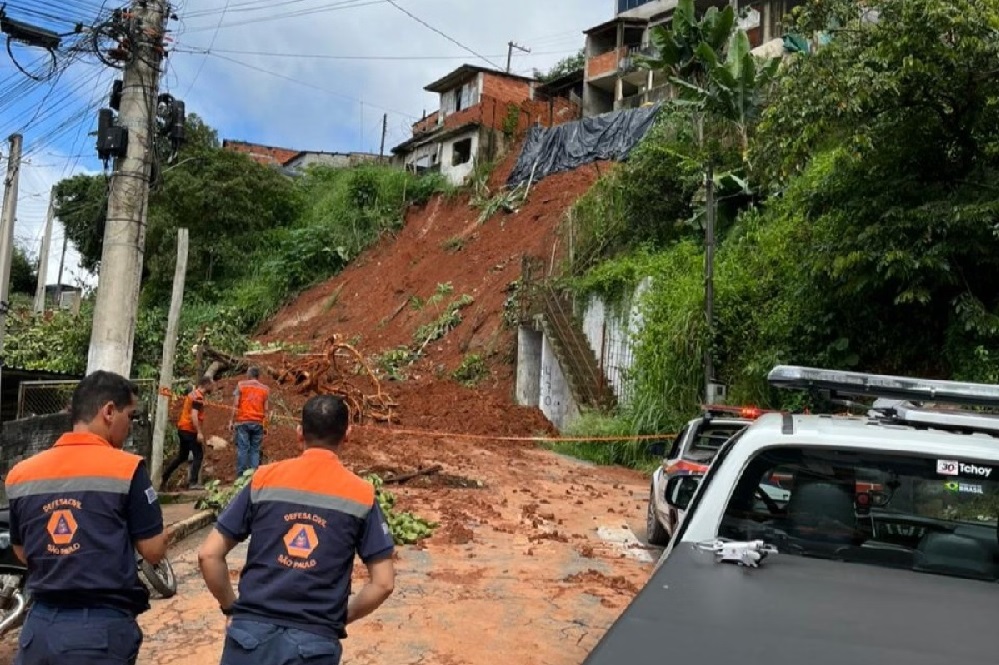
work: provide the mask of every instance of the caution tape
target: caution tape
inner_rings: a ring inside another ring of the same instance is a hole
[[[556,437],[534,436],[520,436],[477,434],[413,428],[398,428],[375,425],[353,424],[352,429],[375,431],[381,434],[415,436],[431,438],[446,438],[468,440],[518,442],[553,443],[587,443],[594,442],[609,443],[627,441],[641,441],[669,439],[675,437],[676,433],[634,435]],[[271,412],[265,422],[265,426],[276,421],[285,421],[289,427],[297,427],[300,421],[296,418]],[[232,412],[236,410],[234,406],[220,402],[204,400],[206,406]],[[184,400],[167,389],[161,388],[158,394],[170,398],[171,402]]]

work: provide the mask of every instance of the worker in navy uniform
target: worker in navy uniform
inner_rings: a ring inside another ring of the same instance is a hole
[[[223,613],[231,616],[221,660],[222,665],[277,664],[339,665],[342,653],[341,641],[346,637],[345,626],[373,612],[392,594],[394,583],[393,540],[375,497],[374,486],[345,469],[336,453],[349,431],[348,408],[339,397],[324,395],[311,398],[304,407],[298,435],[305,451],[297,458],[259,467],[249,483],[222,514],[199,551],[199,564],[206,584],[219,603]],[[239,598],[234,594],[225,557],[234,546],[249,537],[248,553],[239,584]],[[352,569],[355,554],[366,564],[370,581],[350,600]]]
[[[129,436],[138,388],[123,376],[99,370],[81,380],[73,394],[71,404],[72,431],[61,436],[51,448],[17,464],[6,477],[6,490],[10,504],[11,540],[15,553],[28,567],[27,589],[34,601],[21,631],[15,665],[89,665],[136,662],[143,636],[135,617],[149,608],[149,593],[138,577],[136,550],[149,563],[158,564],[167,550],[162,513],[143,459],[120,450]]]

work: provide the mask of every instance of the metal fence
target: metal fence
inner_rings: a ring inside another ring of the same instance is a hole
[[[19,387],[17,411],[17,419],[51,415],[68,410],[73,392],[78,384],[78,380],[42,380],[22,382]],[[157,382],[152,379],[132,379],[139,389],[137,417],[133,423],[131,439],[125,444],[125,449],[143,456],[149,461],[151,455],[152,437],[152,424],[155,420],[155,413],[157,402]]]

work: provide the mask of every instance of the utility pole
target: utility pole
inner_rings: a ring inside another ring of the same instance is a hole
[[[512,59],[512,53],[515,48],[521,51],[526,53],[530,53],[530,49],[519,45],[512,41],[508,42],[508,53],[506,69],[506,73],[510,73],[511,69]]]
[[[97,370],[109,370],[125,376],[130,376],[145,238],[144,211],[148,196],[159,79],[165,23],[169,14],[166,0],[133,0],[131,11],[133,18],[131,57],[124,70],[118,122],[128,133],[126,156],[117,159],[112,177],[87,370],[88,375]]]
[[[380,150],[379,156],[381,162],[384,158],[384,153],[385,143],[387,132],[387,112],[383,116],[382,130]]]
[[[56,299],[57,307],[61,305],[63,274],[66,253],[68,246],[68,235],[66,231],[65,225],[63,225],[63,241],[58,272],[57,282]]]
[[[9,280],[11,271],[14,240],[14,228],[18,195],[23,136],[15,133],[8,138],[10,146],[5,184],[2,214],[0,218],[0,369],[4,365],[2,353],[6,324],[6,317],[9,306]]]
[[[178,230],[177,247],[177,254],[170,307],[168,317],[166,336],[164,343],[152,445],[151,472],[154,487],[158,490],[161,484],[165,435],[169,411],[170,393],[173,381],[173,373],[177,339],[177,332],[183,299],[188,253],[188,229],[182,227]]]
[[[51,238],[55,212],[56,189],[52,187],[44,232],[39,256],[38,273],[34,307],[34,313],[39,314],[44,312],[45,308],[47,275]]]
[[[713,340],[713,307],[714,293],[713,284],[715,237],[715,220],[716,212],[713,176],[713,167],[709,161],[705,170],[706,213],[705,236],[705,314],[707,334],[704,356],[705,399],[708,404],[713,403],[715,396],[712,387],[714,380],[714,369],[711,345]]]

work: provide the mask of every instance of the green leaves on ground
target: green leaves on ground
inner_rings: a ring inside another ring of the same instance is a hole
[[[369,474],[364,478],[375,486],[376,497],[396,544],[412,544],[431,536],[438,524],[418,517],[409,511],[398,511],[394,508],[396,499],[394,494],[385,490],[383,480],[377,474]]]

